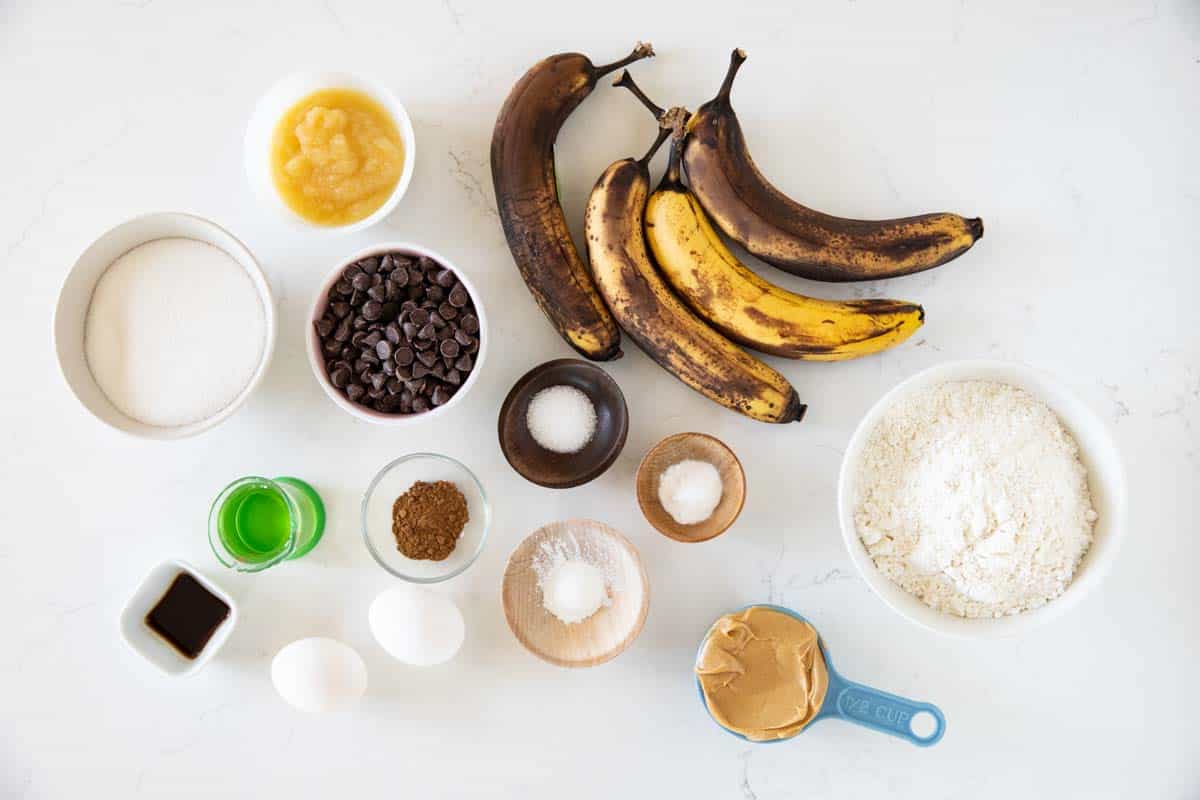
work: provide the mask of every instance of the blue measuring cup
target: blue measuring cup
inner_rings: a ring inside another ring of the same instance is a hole
[[[946,725],[944,715],[938,707],[929,703],[914,701],[848,680],[836,672],[831,662],[828,650],[818,630],[819,645],[828,673],[829,683],[825,698],[817,715],[795,735],[808,730],[818,721],[829,718],[839,718],[901,738],[923,747],[934,745],[943,737]],[[916,734],[911,726],[914,717],[922,713],[930,714],[936,726],[932,732],[923,737]],[[803,616],[790,609],[771,604],[755,604],[738,609],[763,608],[779,612],[811,625]],[[709,708],[700,679],[696,676],[696,687],[702,704],[712,720],[720,725]],[[736,737],[755,744],[769,744],[787,741],[791,738],[762,741],[752,740],[721,725],[723,729]],[[708,637],[706,633],[697,652],[697,663]]]

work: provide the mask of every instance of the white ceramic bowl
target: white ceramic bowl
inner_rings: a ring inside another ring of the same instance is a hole
[[[168,560],[154,567],[141,583],[122,611],[120,618],[120,631],[123,641],[135,652],[164,673],[175,677],[193,674],[202,668],[218,652],[237,624],[238,616],[237,606],[231,596],[189,564],[178,560]],[[229,606],[229,616],[217,628],[203,649],[195,659],[187,659],[146,625],[145,617],[163,596],[176,577],[182,573],[189,574],[206,589]]]
[[[443,256],[425,247],[405,242],[389,242],[368,247],[339,262],[319,288],[305,323],[305,338],[310,366],[316,379],[330,399],[343,410],[362,420],[378,424],[400,426],[422,423],[440,416],[460,402],[475,384],[484,366],[490,343],[490,333],[486,313],[480,294],[463,271]],[[470,294],[479,322],[479,349],[474,358],[474,366],[464,383],[446,404],[415,415],[385,414],[353,403],[333,386],[326,372],[314,323],[324,315],[328,301],[328,293],[346,268],[355,262],[364,258],[394,252],[415,256],[425,256],[452,270]]]
[[[291,74],[277,82],[261,97],[249,121],[244,140],[244,165],[251,186],[260,201],[296,230],[348,233],[364,230],[385,218],[394,210],[410,184],[416,160],[416,144],[413,126],[405,108],[384,84],[369,77],[348,72],[323,70]],[[316,91],[331,88],[343,88],[361,91],[383,106],[395,122],[403,143],[404,159],[400,179],[388,200],[371,215],[357,222],[339,226],[325,226],[310,222],[291,210],[276,191],[272,178],[270,157],[272,140],[276,125],[285,113],[299,101]]]
[[[1086,405],[1052,376],[1021,364],[997,361],[974,360],[945,363],[918,373],[889,391],[870,409],[853,433],[842,461],[838,489],[838,508],[841,530],[851,559],[868,585],[891,608],[909,620],[932,631],[961,637],[992,638],[1020,635],[1051,620],[1073,607],[1099,584],[1113,564],[1126,524],[1126,484],[1121,458],[1106,424]],[[858,535],[853,517],[857,489],[853,484],[855,470],[869,436],[884,414],[900,400],[939,383],[966,380],[990,380],[1020,387],[1047,404],[1054,411],[1079,445],[1081,459],[1087,470],[1093,505],[1098,514],[1093,543],[1063,595],[1039,608],[1018,615],[994,619],[966,619],[936,611],[899,587],[877,569]]]
[[[273,353],[276,336],[276,322],[274,302],[266,277],[248,248],[227,230],[206,219],[186,213],[164,212],[138,217],[121,224],[102,235],[84,251],[68,274],[61,288],[54,319],[54,342],[60,369],[68,386],[86,409],[100,421],[118,430],[136,437],[161,440],[180,439],[195,435],[220,423],[241,407],[265,374]],[[187,425],[165,427],[145,424],[129,417],[112,404],[97,384],[87,363],[84,345],[86,318],[96,284],[112,262],[132,249],[148,242],[168,237],[182,237],[204,242],[220,248],[244,268],[256,288],[264,311],[265,339],[261,359],[249,382],[229,405],[211,417]]]

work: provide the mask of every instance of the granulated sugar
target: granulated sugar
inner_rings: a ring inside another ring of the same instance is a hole
[[[86,317],[84,345],[89,368],[103,393],[122,413],[145,424],[164,427],[179,426],[208,419],[231,404],[251,380],[261,360],[266,338],[266,314],[253,282],[242,266],[224,251],[209,244],[185,238],[165,238],[139,246],[114,261],[97,283]]]
[[[597,425],[597,414],[594,406],[588,395],[574,386],[558,385],[543,389],[535,394],[529,404],[526,416],[527,427],[534,440],[542,447],[553,452],[566,454],[581,451],[594,436]]]
[[[1095,519],[1085,469],[1079,459],[1077,445],[1050,408],[1022,389],[996,382],[968,381],[942,384],[905,399],[889,410],[869,437],[857,469],[855,519],[858,534],[878,568],[901,587],[937,610],[965,617],[1010,616],[1042,605],[1063,593],[1091,543]]]

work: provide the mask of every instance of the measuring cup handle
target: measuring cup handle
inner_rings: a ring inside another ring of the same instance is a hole
[[[944,734],[946,726],[945,718],[940,709],[933,704],[913,701],[838,677],[837,683],[831,682],[830,691],[834,693],[833,715],[867,727],[905,739],[919,746],[929,746],[938,742]],[[922,712],[930,714],[935,722],[934,730],[927,736],[918,736],[912,729],[912,718]]]

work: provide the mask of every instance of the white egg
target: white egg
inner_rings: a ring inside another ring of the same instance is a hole
[[[305,712],[322,712],[339,710],[352,706],[364,694],[367,684],[367,668],[357,652],[346,644],[332,638],[314,637],[297,640],[282,648],[274,657],[271,667],[272,682],[283,699],[291,705]]]
[[[459,650],[465,638],[465,626],[462,614],[453,601],[445,595],[416,586],[404,586],[386,590],[378,595],[371,605],[368,614],[371,631],[381,646],[397,660],[416,666],[429,666],[450,660]]]

